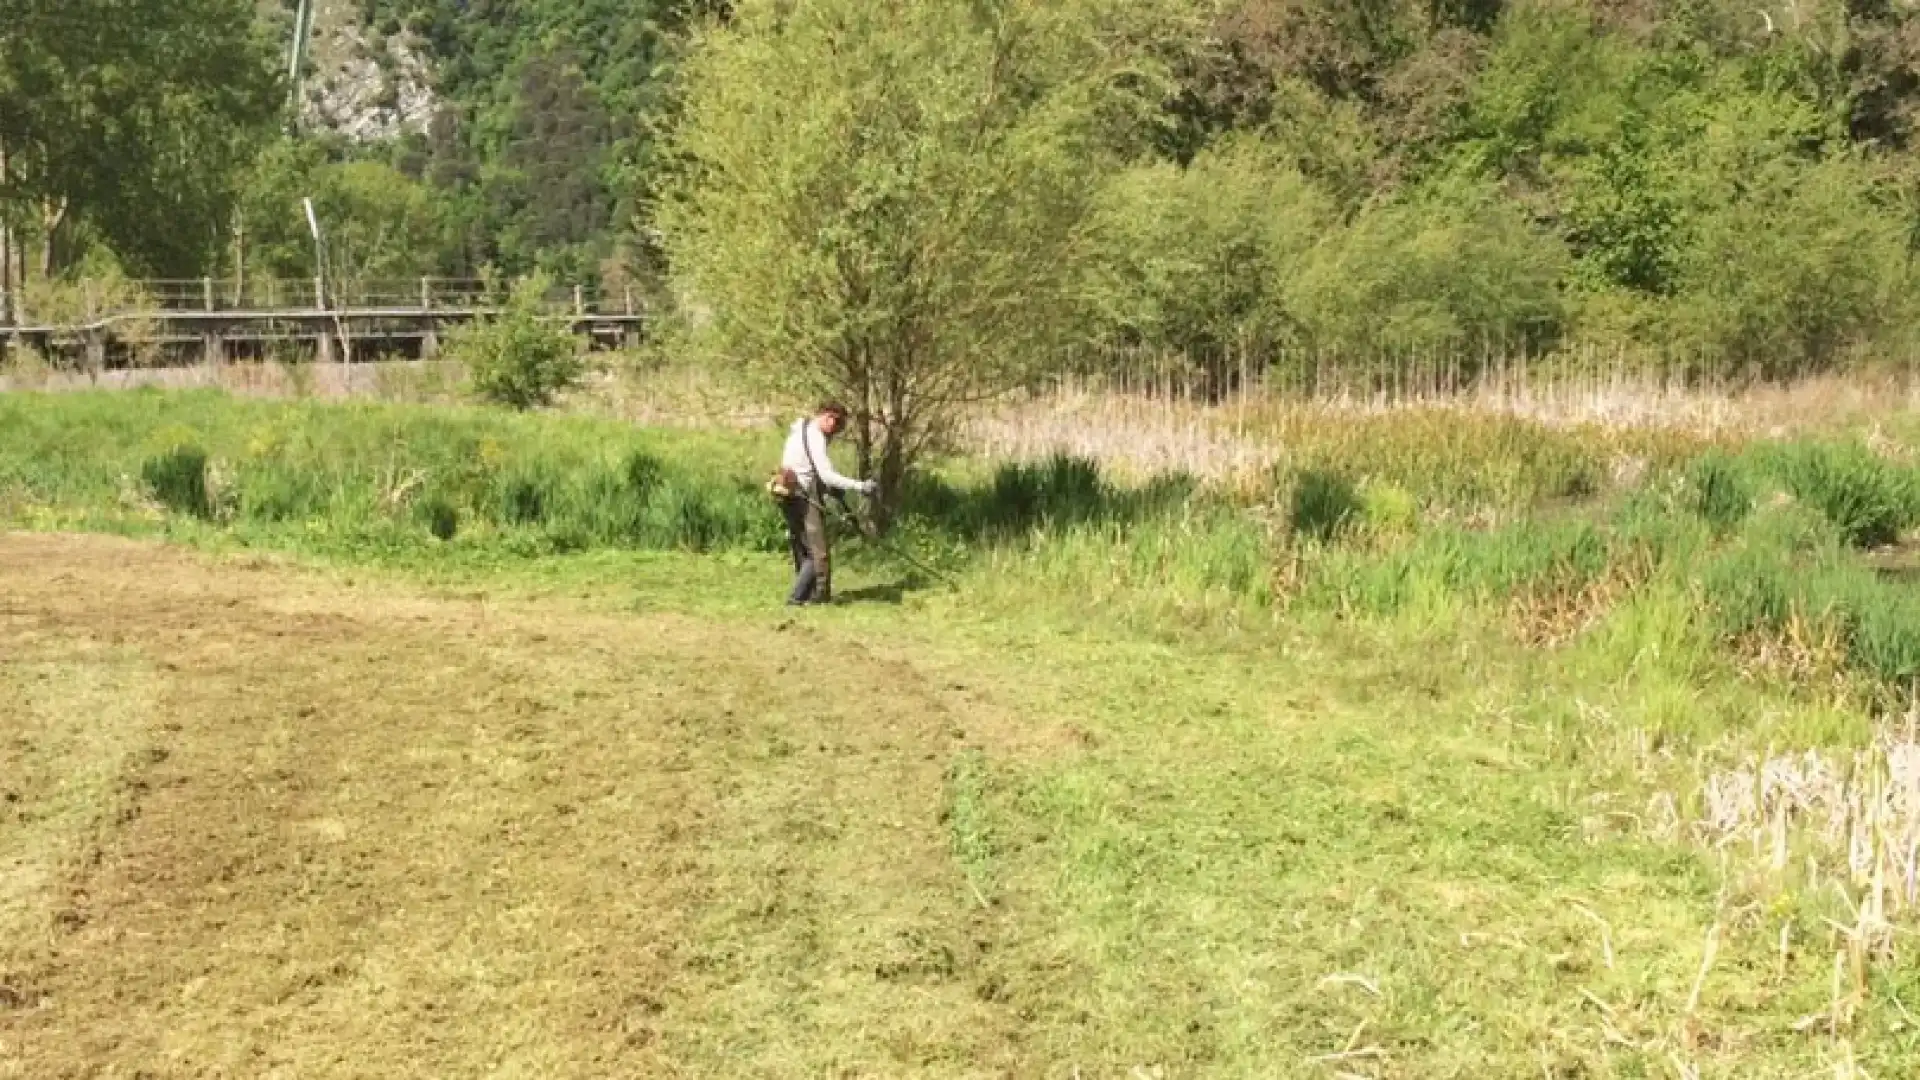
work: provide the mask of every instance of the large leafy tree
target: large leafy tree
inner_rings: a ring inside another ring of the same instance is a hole
[[[38,237],[40,269],[51,272],[74,247],[62,240],[89,233],[114,249],[131,266],[161,274],[185,274],[199,270],[208,254],[221,246],[240,172],[275,113],[279,99],[270,47],[257,34],[252,0],[0,0],[0,216],[14,238],[30,233]]]
[[[354,289],[370,281],[404,279],[437,272],[442,245],[440,220],[426,187],[387,165],[373,161],[329,161],[319,145],[286,139],[262,153],[240,200],[236,244],[247,273],[299,280],[315,274],[315,253],[302,201],[311,198],[326,240],[327,274],[334,288]]]
[[[989,0],[916,3],[826,0],[802,4],[747,0],[701,32],[683,68],[685,100],[670,144],[679,170],[656,219],[697,350],[760,368],[794,391],[842,397],[852,409],[861,470],[881,483],[883,513],[894,505],[908,467],[947,432],[958,408],[1022,384],[1074,333],[1090,215],[1099,178],[1141,118],[1165,98],[1150,44],[1178,24],[1154,5],[1126,0]]]

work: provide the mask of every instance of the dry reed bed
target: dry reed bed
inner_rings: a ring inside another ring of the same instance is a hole
[[[1061,453],[1091,459],[1117,474],[1139,479],[1176,471],[1219,482],[1264,473],[1283,460],[1302,429],[1419,412],[1508,417],[1559,429],[1681,432],[1704,440],[1782,435],[1835,426],[1871,427],[1880,418],[1920,411],[1920,375],[1827,375],[1790,384],[1728,389],[1631,374],[1554,379],[1497,371],[1466,388],[1431,388],[1372,393],[1337,389],[1313,398],[1256,379],[1211,403],[1191,383],[1144,384],[1062,379],[1049,389],[976,409],[960,421],[957,448],[995,460],[1035,460]],[[269,361],[134,368],[90,372],[27,364],[0,371],[0,390],[217,389],[254,397],[450,403],[461,399],[462,373],[450,362],[287,363]],[[748,430],[776,425],[795,402],[781,402],[722,374],[685,367],[644,366],[616,354],[567,403],[568,409],[623,419],[643,426]]]
[[[1454,416],[1507,417],[1555,429],[1677,434],[1704,441],[1783,436],[1837,426],[1865,426],[1892,415],[1920,412],[1920,381],[1907,377],[1826,376],[1786,386],[1761,386],[1743,390],[1701,389],[1667,381],[1611,382],[1602,385],[1491,382],[1457,393],[1388,396],[1347,394],[1311,400],[1254,390],[1209,404],[1186,393],[1127,393],[1068,380],[1053,390],[975,412],[961,427],[961,445],[991,458],[1031,460],[1059,453],[1089,458],[1120,474],[1141,477],[1179,470],[1203,479],[1228,481],[1267,470],[1287,457],[1288,447],[1306,428],[1334,429],[1353,420],[1438,412]]]
[[[1901,963],[1898,946],[1920,912],[1920,741],[1916,741],[1915,713],[1910,711],[1901,730],[1885,730],[1869,747],[1851,753],[1815,750],[1769,753],[1729,769],[1707,773],[1696,794],[1697,816],[1685,822],[1671,794],[1656,795],[1652,807],[1655,833],[1673,843],[1685,839],[1744,865],[1748,885],[1774,897],[1774,912],[1791,910],[1796,900],[1833,903],[1842,917],[1823,916],[1811,925],[1790,919],[1780,923],[1778,948],[1782,963],[1794,952],[1816,947],[1823,936],[1833,953],[1830,999],[1825,1010],[1802,1017],[1792,1029],[1843,1039],[1874,992],[1872,972]],[[1711,937],[1700,974],[1703,980],[1714,959]],[[1838,1076],[1866,1075],[1841,1069]]]
[[[1871,746],[1848,755],[1812,750],[1771,753],[1707,776],[1699,791],[1699,817],[1688,826],[1693,839],[1720,850],[1744,843],[1774,871],[1788,871],[1794,852],[1813,854],[1833,871],[1848,874],[1856,886],[1873,888],[1877,909],[1889,913],[1910,910],[1920,903],[1920,741],[1916,741],[1910,713],[1905,730],[1884,732]]]

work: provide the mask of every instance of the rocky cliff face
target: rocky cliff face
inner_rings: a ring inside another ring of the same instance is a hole
[[[439,102],[433,86],[431,65],[424,42],[407,32],[385,37],[360,27],[357,4],[351,0],[321,0],[316,9],[309,63],[301,100],[302,123],[311,131],[335,131],[356,142],[375,142],[426,131]]]

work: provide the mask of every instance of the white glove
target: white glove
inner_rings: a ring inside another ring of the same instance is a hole
[[[872,480],[862,481],[858,490],[864,496],[871,497],[877,493],[878,489],[878,485],[876,481]]]

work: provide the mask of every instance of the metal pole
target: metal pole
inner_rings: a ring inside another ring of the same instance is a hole
[[[298,128],[301,79],[312,20],[312,0],[300,0],[296,14],[293,39],[290,51],[289,70],[289,123],[294,129]]]
[[[314,279],[317,310],[324,315],[328,310],[326,291],[324,241],[311,198],[307,197],[302,200],[305,217],[315,245],[316,261],[316,275]],[[331,361],[333,340],[323,322],[319,334],[319,356],[322,361]]]

